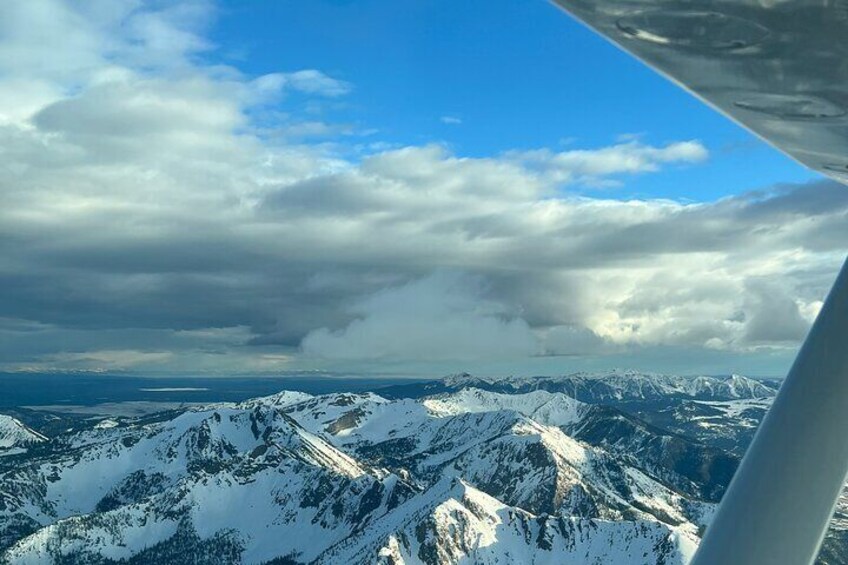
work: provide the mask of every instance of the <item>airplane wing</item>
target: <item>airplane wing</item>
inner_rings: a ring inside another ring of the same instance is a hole
[[[848,185],[848,0],[556,0],[566,11],[718,110],[805,165]],[[848,267],[846,263],[766,417],[762,423],[695,555],[692,565],[809,565],[815,560],[848,473]]]
[[[806,166],[848,184],[848,0],[555,0],[557,4],[611,41]]]

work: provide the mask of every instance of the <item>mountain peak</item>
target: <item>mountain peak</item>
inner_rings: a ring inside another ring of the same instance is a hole
[[[0,454],[13,452],[23,452],[30,445],[47,441],[48,438],[25,425],[16,418],[6,415],[0,414]]]

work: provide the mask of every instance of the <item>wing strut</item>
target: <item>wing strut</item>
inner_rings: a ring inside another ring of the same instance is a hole
[[[717,514],[706,532],[692,565],[805,565],[814,563],[848,472],[848,322],[848,263],[846,263],[775,400],[757,432],[721,503]]]

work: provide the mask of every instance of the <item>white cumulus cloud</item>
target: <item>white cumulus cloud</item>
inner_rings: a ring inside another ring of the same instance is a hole
[[[738,353],[796,347],[817,311],[843,256],[848,222],[848,190],[827,182],[774,188],[717,201],[691,204],[670,201],[580,197],[572,189],[626,182],[633,175],[657,174],[670,167],[695,167],[710,156],[706,146],[692,139],[653,145],[649,136],[627,136],[608,146],[564,150],[522,148],[489,157],[469,157],[438,143],[403,146],[375,135],[367,146],[348,146],[349,127],[319,120],[290,101],[344,96],[353,85],[317,69],[283,69],[258,77],[213,61],[216,46],[206,38],[217,9],[209,3],[31,1],[0,3],[0,238],[5,253],[0,254],[0,367],[43,366],[206,368],[296,367],[306,352],[314,365],[322,359],[440,359],[546,355],[602,355],[627,349],[674,347]],[[337,134],[334,142],[303,141]]]
[[[302,348],[305,354],[329,358],[352,359],[415,359],[422,360],[519,358],[535,354],[538,349],[537,339],[524,320],[508,316],[503,305],[484,299],[480,280],[453,273],[441,272],[399,287],[387,288],[355,304],[350,310],[358,317],[345,327],[334,331],[323,327],[310,333],[303,339]]]

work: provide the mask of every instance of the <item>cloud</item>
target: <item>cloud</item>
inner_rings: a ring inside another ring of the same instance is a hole
[[[213,62],[216,47],[205,37],[216,12],[211,4],[81,3],[35,0],[2,5],[0,23],[7,39],[0,47],[0,312],[0,367],[70,366],[221,370],[319,366],[322,359],[441,359],[544,355],[597,355],[671,347],[738,353],[796,347],[834,278],[848,239],[848,192],[831,182],[779,187],[707,203],[587,198],[576,193],[586,184],[600,186],[703,161],[709,151],[697,140],[651,145],[647,137],[627,138],[607,147],[518,150],[487,157],[467,157],[440,144],[403,147],[378,138],[366,147],[351,148],[337,124],[314,121],[298,103],[346,95],[352,85],[314,69],[286,69],[259,77]]]
[[[352,89],[352,85],[348,82],[331,77],[316,69],[308,69],[289,73],[270,73],[257,78],[251,84],[259,93],[272,94],[280,94],[286,92],[292,92],[329,97],[338,97],[349,93]]]
[[[606,354],[616,351],[615,347],[608,341],[600,337],[588,328],[568,325],[551,327],[543,336],[543,353],[547,355],[580,356]]]
[[[788,295],[780,288],[774,288],[774,283],[752,282],[749,286],[747,310],[747,317],[745,321],[744,340],[752,344],[768,344],[797,343],[804,338],[811,325],[811,320],[804,318],[797,302]]]
[[[284,76],[286,85],[290,88],[308,94],[316,94],[333,97],[340,96],[347,94],[351,91],[352,87],[350,83],[330,77],[323,73],[313,69],[294,72]]]
[[[65,369],[75,369],[105,371],[118,369],[122,370],[131,368],[139,365],[148,366],[161,364],[173,358],[173,353],[168,351],[158,352],[131,350],[95,350],[82,353],[60,353],[48,355],[44,359],[43,369],[48,370],[53,367],[59,367]]]
[[[596,184],[613,175],[655,172],[665,165],[672,164],[689,164],[701,162],[707,159],[709,154],[706,148],[696,140],[670,143],[662,147],[649,146],[636,139],[626,138],[616,145],[597,149],[556,152],[546,149],[527,151],[515,151],[508,153],[507,157],[539,172],[554,182]]]
[[[440,116],[440,120],[443,124],[452,125],[458,125],[462,124],[461,118],[454,116],[446,115],[441,117]]]
[[[308,355],[336,359],[489,359],[525,357],[535,354],[538,348],[537,339],[524,320],[509,317],[504,306],[484,298],[480,280],[460,275],[442,272],[402,286],[383,290],[355,304],[350,310],[357,317],[345,327],[335,331],[323,328],[310,332],[302,341],[302,349]]]

